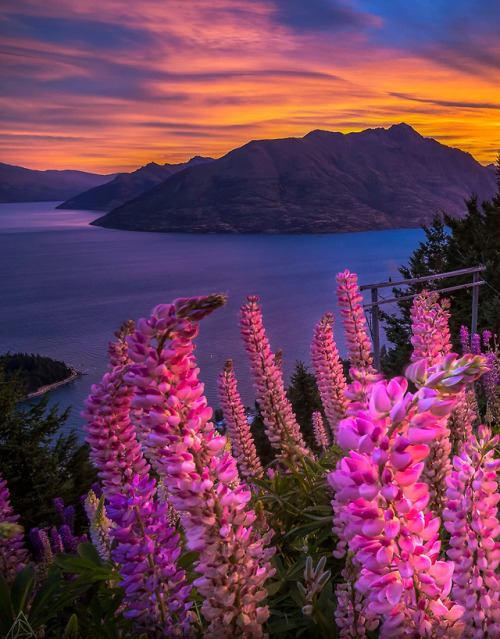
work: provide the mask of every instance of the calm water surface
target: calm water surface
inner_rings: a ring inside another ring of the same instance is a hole
[[[50,401],[72,409],[68,426],[82,430],[83,420],[78,416],[91,384],[99,381],[105,371],[107,343],[124,320],[147,316],[153,306],[180,297],[221,292],[229,296],[228,305],[202,321],[198,342],[197,355],[209,402],[216,407],[216,378],[227,358],[233,359],[243,401],[248,405],[254,402],[246,357],[238,331],[238,310],[249,294],[260,295],[267,332],[273,349],[282,348],[287,380],[297,359],[309,363],[309,351],[314,325],[326,311],[334,311],[337,321],[336,336],[341,356],[345,350],[334,295],[336,273],[346,268],[358,274],[360,283],[383,281],[394,275],[423,237],[423,232],[415,229],[318,236],[206,235],[139,233],[90,227],[88,223],[99,215],[95,212],[55,210],[56,203],[0,204],[0,352],[33,352],[63,360],[86,375],[53,392]]]

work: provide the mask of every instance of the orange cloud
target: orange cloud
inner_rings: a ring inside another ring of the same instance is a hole
[[[435,43],[422,50],[376,39],[385,22],[368,12],[355,14],[340,7],[331,19],[340,23],[322,32],[316,25],[301,30],[299,18],[278,14],[286,4],[277,0],[171,0],[167,3],[143,0],[125,6],[121,0],[55,0],[46,4],[33,0],[21,0],[14,8],[4,9],[0,21],[6,34],[0,41],[0,80],[2,84],[0,136],[1,161],[40,169],[69,167],[104,172],[130,170],[150,161],[181,162],[195,154],[219,156],[253,138],[302,136],[315,127],[346,132],[405,121],[424,134],[469,151],[481,162],[493,162],[500,142],[499,119],[500,99],[499,78],[493,74],[475,72],[478,65],[449,63],[449,49]],[[495,55],[496,41],[484,41],[484,49]]]

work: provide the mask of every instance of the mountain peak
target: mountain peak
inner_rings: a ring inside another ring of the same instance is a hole
[[[396,134],[398,137],[416,137],[420,138],[422,137],[413,127],[403,122],[398,124],[393,125],[386,131],[392,135]]]

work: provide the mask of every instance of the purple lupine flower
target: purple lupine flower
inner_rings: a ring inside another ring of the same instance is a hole
[[[103,493],[103,491],[101,486],[98,482],[94,482],[91,486],[90,490],[91,489],[98,500],[102,497]],[[86,498],[86,494],[84,497]]]
[[[315,327],[313,341],[311,347],[311,359],[325,413],[332,435],[335,444],[338,422],[346,416],[346,412],[349,406],[349,402],[345,396],[347,385],[337,348],[333,336],[333,329],[334,319],[332,313],[326,313]]]
[[[29,535],[34,557],[37,562],[46,568],[53,562],[53,554],[49,538],[45,530],[41,530],[35,527],[31,529]]]
[[[60,535],[58,531],[54,526],[50,530],[50,541],[51,549],[53,554],[59,554],[64,552],[64,548],[62,540]]]
[[[72,533],[74,533],[75,513],[74,506],[70,505],[65,508],[64,513],[64,525],[67,525]]]
[[[276,363],[263,327],[261,310],[256,296],[249,296],[246,303],[240,308],[240,328],[246,351],[250,360],[253,383],[266,428],[265,432],[273,448],[279,451],[278,457],[293,465],[298,464],[298,457],[302,455],[308,455],[309,451],[304,441],[290,402],[286,396],[283,378],[280,370]]]
[[[492,332],[488,330],[484,330],[482,334],[483,340],[483,347],[485,351],[485,352],[491,350],[491,346],[490,343],[492,336]]]
[[[246,633],[248,637],[262,635],[262,625],[269,615],[268,607],[261,604],[267,593],[264,586],[266,579],[274,573],[269,561],[274,549],[265,548],[270,539],[270,533],[260,534],[261,526],[256,526],[257,515],[247,507],[252,493],[244,483],[234,485],[238,477],[234,458],[223,450],[227,440],[216,432],[210,420],[212,411],[207,405],[193,352],[193,340],[199,331],[196,322],[225,302],[223,296],[215,296],[178,300],[172,304],[156,306],[149,320],[139,320],[137,332],[128,338],[130,358],[138,364],[131,369],[126,380],[137,388],[134,402],[142,411],[142,432],[148,434],[144,441],[146,453],[161,477],[171,503],[179,513],[189,549],[201,553],[195,569],[201,576],[193,583],[204,598],[200,613],[210,622],[205,637],[229,638]],[[238,557],[237,561],[228,562],[228,557]]]
[[[462,325],[460,329],[460,340],[462,348],[462,354],[471,353],[471,344],[469,331],[467,327]]]
[[[8,582],[13,580],[17,572],[24,567],[27,557],[27,553],[24,543],[24,536],[21,529],[17,523],[20,515],[14,515],[10,502],[10,494],[7,485],[7,481],[0,476],[0,522],[6,530],[7,534],[0,536],[0,566],[2,573]]]
[[[115,526],[109,533],[118,544],[111,552],[112,559],[120,565],[121,585],[125,590],[125,600],[127,608],[123,615],[134,619],[136,632],[145,632],[152,637],[191,637],[191,618],[187,601],[191,588],[186,582],[184,571],[177,568],[176,562],[180,554],[179,537],[174,527],[168,525],[165,516],[166,507],[154,499],[156,483],[147,476],[135,475],[123,488],[123,493],[114,493],[107,511]]]
[[[237,389],[237,384],[231,360],[228,360],[219,376],[218,385],[219,399],[231,445],[242,477],[249,480],[253,477],[262,477],[263,473],[262,465],[258,456],[248,422],[244,407]]]
[[[476,355],[480,355],[481,353],[481,338],[479,334],[475,334],[472,336],[471,343],[471,350],[472,354]]]
[[[77,546],[80,540],[74,537],[72,533],[71,529],[68,525],[64,525],[59,528],[59,533],[65,552],[72,554],[77,554]]]

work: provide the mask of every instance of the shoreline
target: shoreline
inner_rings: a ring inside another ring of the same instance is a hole
[[[59,387],[67,384],[82,376],[82,373],[71,368],[72,374],[68,377],[63,380],[56,382],[52,384],[41,387],[35,391],[25,396],[21,401],[27,401],[33,399],[53,390]]]

